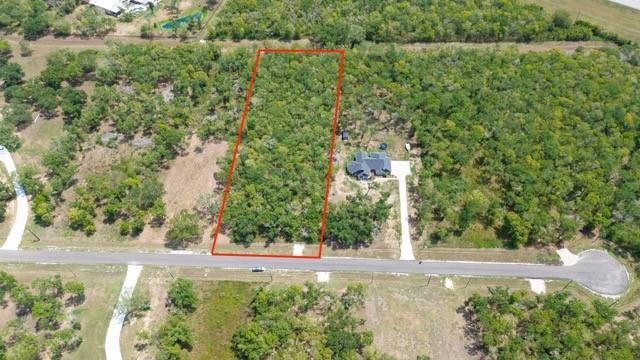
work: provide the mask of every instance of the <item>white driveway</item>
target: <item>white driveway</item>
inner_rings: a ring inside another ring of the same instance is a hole
[[[18,178],[15,164],[9,151],[4,146],[0,146],[0,160],[4,165],[12,179],[16,195],[16,213],[13,225],[7,238],[2,248],[5,250],[18,250],[20,244],[23,236],[28,217],[28,202],[26,194],[20,183]]]
[[[106,360],[122,360],[122,357],[120,345],[120,336],[123,324],[128,310],[125,307],[125,303],[132,295],[134,290],[143,266],[139,265],[128,265],[126,276],[124,281],[118,301],[109,324],[105,341]]]
[[[409,220],[407,195],[406,176],[411,174],[410,161],[391,161],[391,174],[398,178],[399,186],[401,233],[401,251],[400,260],[415,260],[410,239]]]

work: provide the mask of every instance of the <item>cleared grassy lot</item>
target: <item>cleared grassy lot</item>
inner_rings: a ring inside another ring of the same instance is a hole
[[[626,38],[639,42],[640,40],[640,11],[606,0],[525,0],[529,2],[538,4],[544,7],[547,11],[552,12],[558,10],[564,10],[568,11],[573,15],[575,19],[585,20],[601,26],[606,30],[617,33]]]
[[[420,354],[430,355],[434,359],[454,359],[477,358],[468,351],[471,341],[465,333],[465,320],[458,310],[472,293],[488,294],[487,287],[504,286],[513,289],[530,289],[527,281],[520,279],[506,279],[454,277],[448,278],[454,289],[445,288],[445,277],[410,275],[361,274],[355,273],[331,273],[330,282],[324,285],[333,291],[342,291],[348,284],[362,283],[368,286],[366,304],[360,315],[366,320],[365,327],[374,332],[374,346],[378,350],[401,359],[413,359]],[[125,359],[154,359],[151,352],[137,352],[134,348],[135,334],[148,323],[147,331],[153,331],[166,315],[164,304],[168,287],[174,277],[185,277],[195,280],[200,298],[198,310],[189,319],[194,338],[195,347],[190,354],[190,359],[233,359],[230,349],[230,340],[236,328],[248,318],[248,306],[256,288],[262,284],[271,287],[282,287],[317,280],[314,272],[286,271],[276,271],[252,274],[249,270],[146,268],[138,285],[143,289],[149,288],[153,310],[133,323],[126,325],[122,338],[123,350]],[[565,281],[551,281],[546,283],[549,292],[565,288],[580,299],[588,301],[596,297],[576,284]]]

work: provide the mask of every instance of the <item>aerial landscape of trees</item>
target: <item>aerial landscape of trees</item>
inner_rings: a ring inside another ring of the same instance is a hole
[[[69,16],[82,3],[77,0],[5,0],[0,3],[0,31],[20,34],[24,39],[35,40],[50,33],[56,36],[67,36],[73,33],[83,36],[97,36],[104,35],[114,29],[116,21],[113,17],[107,15],[102,11],[92,6],[86,7],[73,16]]]
[[[514,51],[465,51],[414,53],[388,52],[375,61],[366,60],[370,69],[358,76],[380,76],[373,82],[393,91],[385,106],[411,122],[422,148],[423,169],[420,174],[419,218],[422,226],[437,227],[449,234],[460,235],[476,223],[493,230],[510,246],[558,243],[571,239],[579,232],[599,233],[632,251],[639,251],[635,205],[640,189],[630,178],[637,169],[636,158],[639,100],[637,83],[640,73],[638,67],[619,60],[618,50],[582,52],[569,56],[555,52],[518,54]]]
[[[487,229],[507,247],[556,243],[572,239],[578,232],[598,234],[631,251],[638,251],[637,185],[638,157],[634,148],[638,123],[638,68],[617,49],[579,51],[571,56],[555,52],[519,53],[513,50],[447,50],[424,52],[407,52],[384,47],[350,50],[346,65],[341,124],[381,122],[373,113],[390,113],[393,124],[410,122],[422,150],[422,168],[417,189],[418,230],[426,229],[435,242],[474,231],[478,226]],[[49,66],[37,78],[6,88],[4,94],[16,126],[27,126],[29,122],[20,120],[30,107],[48,117],[61,110],[67,124],[65,133],[41,159],[48,179],[31,193],[36,221],[48,225],[65,189],[74,186],[68,217],[70,227],[93,234],[98,215],[119,227],[121,234],[137,235],[146,224],[163,224],[166,216],[157,172],[182,151],[186,135],[193,131],[202,139],[226,140],[235,134],[253,59],[252,51],[243,48],[222,53],[213,45],[186,44],[173,48],[155,44],[116,46],[103,56],[103,65],[96,66],[96,51],[60,52],[48,58]],[[318,239],[331,114],[335,93],[337,57],[265,54],[259,71],[223,223],[236,241],[314,241]],[[147,140],[107,168],[90,174],[77,185],[72,182],[78,163],[76,156],[104,123],[127,142]],[[91,98],[76,87],[91,75],[99,82]],[[232,150],[218,161],[222,169],[215,178],[224,185]],[[357,201],[350,212],[338,206],[329,213],[332,218],[356,213]],[[328,235],[338,240],[345,232],[329,228]],[[363,234],[376,227],[366,222]],[[352,223],[336,222],[353,230]]]
[[[303,286],[294,285],[281,289],[260,288],[255,296],[251,305],[252,318],[250,322],[239,327],[233,335],[232,348],[238,359],[254,360],[272,358],[272,354],[277,354],[278,358],[294,358],[301,353],[305,353],[304,358],[323,359],[362,359],[374,339],[371,331],[363,330],[364,321],[357,316],[356,312],[364,306],[366,288],[361,284],[349,285],[344,292],[337,294],[311,283],[307,283]],[[374,353],[366,359],[377,359]]]
[[[475,334],[476,340],[486,352],[489,358],[496,359],[546,358],[585,359],[592,358],[626,360],[636,359],[640,357],[640,338],[637,309],[620,315],[615,308],[600,300],[596,300],[589,304],[572,297],[568,292],[558,292],[547,295],[532,297],[524,291],[513,291],[499,287],[490,289],[488,295],[484,296],[476,294],[467,300],[466,309],[471,316],[469,320],[477,330]]]
[[[7,359],[39,359],[44,356],[51,359],[61,359],[65,353],[70,353],[77,349],[84,339],[78,334],[81,326],[71,310],[84,302],[85,298],[85,288],[83,283],[78,281],[71,281],[64,283],[58,274],[45,278],[37,278],[29,285],[18,282],[14,276],[4,271],[0,271],[0,301],[4,304],[12,303],[15,308],[15,314],[3,325],[0,343],[0,358]]]
[[[567,12],[558,12],[552,16],[537,5],[511,0],[482,0],[460,1],[432,0],[389,1],[353,0],[333,0],[313,2],[299,0],[291,1],[274,0],[264,1],[241,0],[227,3],[213,22],[208,34],[211,39],[276,39],[289,40],[307,38],[320,45],[341,45],[352,46],[363,41],[408,43],[413,42],[455,41],[470,42],[566,40],[588,40],[597,37],[593,25],[582,22],[573,22]]]
[[[335,99],[335,90],[340,54],[262,54],[251,105],[247,118],[222,224],[231,229],[233,242],[250,243],[258,239],[268,242],[273,242],[279,239],[287,241],[318,242],[321,220]],[[230,164],[225,157],[220,164],[227,172]]]

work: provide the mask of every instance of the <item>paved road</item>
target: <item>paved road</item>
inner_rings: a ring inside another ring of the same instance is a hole
[[[248,268],[261,266],[276,269],[322,271],[326,272],[337,271],[394,273],[415,273],[449,275],[460,275],[494,277],[512,277],[536,279],[561,279],[574,280],[592,291],[605,296],[619,296],[625,291],[629,283],[629,277],[625,268],[612,257],[603,251],[591,250],[581,253],[578,263],[572,266],[555,266],[528,264],[423,261],[421,265],[416,261],[361,259],[335,258],[324,258],[319,260],[235,257],[185,254],[117,252],[84,252],[44,250],[40,251],[12,251],[0,250],[0,262],[62,263],[77,264],[131,264],[160,266],[226,268]]]

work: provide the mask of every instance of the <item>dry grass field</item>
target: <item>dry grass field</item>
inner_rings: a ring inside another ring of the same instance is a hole
[[[638,42],[640,42],[640,11],[606,0],[525,0],[528,2],[538,4],[544,7],[547,11],[552,12],[558,10],[565,10],[571,13],[575,19],[585,20],[596,24],[609,31],[617,33],[625,38]]]
[[[417,355],[426,354],[435,359],[454,359],[481,358],[469,350],[472,341],[465,332],[465,320],[459,310],[469,296],[474,293],[487,294],[488,287],[503,286],[513,289],[530,289],[526,280],[512,279],[449,277],[453,289],[445,287],[445,277],[413,275],[400,274],[394,275],[346,273],[332,273],[327,288],[336,291],[344,290],[347,285],[360,282],[367,286],[367,297],[365,306],[360,315],[365,319],[365,327],[374,332],[374,346],[378,350],[401,359],[414,359]],[[262,284],[272,287],[281,287],[317,280],[314,272],[288,271],[275,271],[255,274],[247,270],[146,268],[138,284],[151,294],[153,311],[125,326],[122,343],[125,359],[152,359],[151,352],[138,352],[134,349],[135,334],[143,328],[152,331],[166,316],[164,301],[168,287],[173,278],[181,276],[193,279],[200,294],[201,301],[198,309],[189,321],[195,337],[195,344],[190,359],[224,359],[231,358],[229,341],[235,328],[247,318],[247,306],[256,287]],[[565,288],[581,299],[589,301],[594,298],[589,292],[574,284],[566,281],[551,281],[546,283],[548,291],[556,291]]]

